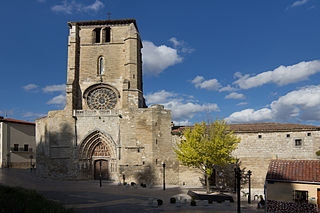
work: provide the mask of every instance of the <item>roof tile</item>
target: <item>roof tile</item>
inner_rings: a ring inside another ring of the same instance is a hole
[[[269,180],[293,181],[299,181],[316,182],[320,182],[319,169],[320,171],[320,160],[272,160],[269,165],[269,166],[266,179]]]

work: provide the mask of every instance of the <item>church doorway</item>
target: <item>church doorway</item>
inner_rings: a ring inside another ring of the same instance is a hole
[[[87,169],[83,169],[83,174],[87,174],[89,178],[100,179],[100,173],[103,180],[115,180],[117,176],[117,166],[116,151],[115,144],[111,137],[105,135],[98,131],[94,131],[87,136],[81,143],[79,150],[79,154],[81,159],[85,162],[90,162],[90,167]]]
[[[94,179],[100,179],[100,175],[103,180],[109,180],[109,174],[108,165],[108,161],[106,160],[101,159],[99,160],[95,160],[94,163]]]
[[[92,157],[94,160],[94,179],[100,179],[100,174],[103,180],[108,180],[110,179],[109,174],[109,166],[110,152],[109,148],[107,144],[103,142],[99,142],[94,149]]]

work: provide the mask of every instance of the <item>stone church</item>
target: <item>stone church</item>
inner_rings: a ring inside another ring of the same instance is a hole
[[[162,164],[165,163],[167,177],[175,177],[177,164],[171,144],[171,112],[160,105],[154,105],[147,108],[143,95],[141,40],[135,19],[125,20],[106,20],[75,22],[69,22],[67,79],[66,88],[66,105],[64,110],[50,111],[47,117],[36,120],[37,164],[37,169],[42,176],[61,177],[71,179],[89,179],[98,178],[101,172],[103,178],[117,182],[128,181],[137,181],[147,183],[159,183],[162,179]],[[169,184],[177,184],[177,179],[166,178]]]
[[[163,175],[163,165],[165,162],[165,173],[166,183],[190,186],[199,186],[201,175],[198,170],[187,168],[179,164],[173,150],[174,145],[180,140],[184,129],[193,127],[173,127],[171,120],[171,112],[160,105],[154,105],[147,107],[143,95],[141,41],[136,21],[132,19],[124,20],[106,20],[75,22],[69,22],[68,55],[66,94],[66,105],[64,110],[52,111],[48,112],[48,116],[36,120],[37,171],[40,176],[68,179],[98,179],[101,173],[102,178],[115,182],[131,182],[151,184],[161,184]],[[263,194],[265,178],[269,163],[273,159],[320,159],[316,153],[320,148],[320,127],[300,124],[258,123],[254,124],[230,124],[231,129],[242,139],[237,150],[232,154],[241,160],[241,167],[252,171],[252,185],[255,190],[253,194]],[[220,174],[216,174],[218,180]]]

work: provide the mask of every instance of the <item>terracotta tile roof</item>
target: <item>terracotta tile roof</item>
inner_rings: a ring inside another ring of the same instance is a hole
[[[234,131],[236,133],[257,132],[273,132],[277,131],[277,132],[281,131],[285,132],[286,131],[303,131],[301,130],[310,131],[320,131],[320,126],[306,125],[302,124],[284,123],[245,123],[243,124],[228,124],[230,125],[230,129]],[[185,129],[189,128],[193,128],[193,126],[175,126],[171,129],[173,134],[178,134],[182,133]]]
[[[0,122],[4,122],[15,123],[27,124],[31,125],[35,125],[35,123],[31,122],[24,121],[13,119],[4,119],[0,118]]]
[[[266,179],[268,180],[281,181],[295,181],[316,182],[320,182],[320,160],[272,160],[269,165],[269,166]]]

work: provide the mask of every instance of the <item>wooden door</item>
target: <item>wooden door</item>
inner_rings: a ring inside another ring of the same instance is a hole
[[[103,180],[107,180],[109,179],[108,162],[107,160],[96,160],[94,163],[94,179],[100,179],[100,173],[101,171],[101,176]]]

